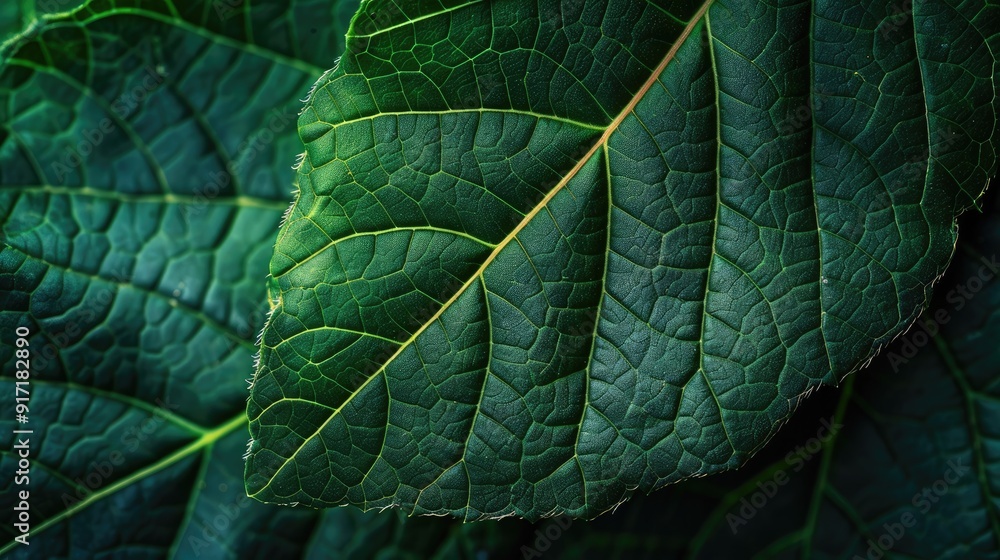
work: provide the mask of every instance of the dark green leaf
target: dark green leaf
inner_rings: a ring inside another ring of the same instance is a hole
[[[249,405],[252,439],[246,474],[247,491],[258,500],[320,507],[347,504],[476,518],[598,515],[640,490],[737,467],[766,442],[804,394],[822,384],[835,384],[913,323],[950,258],[956,238],[955,216],[979,198],[995,163],[995,59],[986,41],[999,16],[980,1],[919,3],[910,14],[883,2],[830,1],[776,6],[760,2],[436,1],[367,0],[352,24],[346,57],[315,88],[297,124],[306,149],[298,174],[299,193],[270,264],[270,315]]]
[[[1000,367],[1000,277],[1000,196],[990,191],[987,217],[967,216],[955,262],[937,290],[934,304],[913,328],[887,348],[840,396],[823,390],[763,452],[737,473],[702,481],[689,481],[662,493],[635,500],[614,515],[561,532],[546,554],[562,558],[628,559],[713,558],[894,558],[955,559],[1000,557],[1000,493],[996,474],[1000,464]],[[841,425],[831,437],[824,424]]]

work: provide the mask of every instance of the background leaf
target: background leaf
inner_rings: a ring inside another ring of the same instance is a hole
[[[246,473],[248,493],[265,502],[321,507],[345,504],[482,519],[516,515],[534,519],[562,513],[592,518],[639,491],[737,467],[765,443],[803,395],[821,384],[834,384],[902,332],[921,312],[955,245],[954,216],[977,200],[995,166],[996,61],[985,36],[996,32],[997,10],[980,2],[919,4],[904,14],[883,2],[824,2],[774,6],[757,2],[398,2],[367,0],[352,23],[346,56],[313,92],[297,124],[307,149],[298,173],[299,196],[279,236],[270,267],[270,315],[248,408],[253,438]]]

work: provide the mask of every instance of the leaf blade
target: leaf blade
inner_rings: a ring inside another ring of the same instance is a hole
[[[617,504],[637,487],[649,490],[682,478],[736,467],[768,440],[801,396],[820,383],[835,384],[916,318],[954,246],[953,220],[984,187],[985,175],[943,179],[934,162],[953,153],[913,133],[930,131],[924,89],[911,86],[921,73],[914,38],[880,39],[876,5],[847,13],[852,33],[840,33],[836,3],[768,9],[725,2],[688,9],[692,17],[674,17],[656,47],[634,53],[646,30],[634,13],[629,36],[611,24],[587,39],[586,27],[611,7],[593,4],[562,11],[557,5],[449,5],[442,13],[418,3],[410,13],[373,0],[365,4],[354,25],[376,30],[351,36],[348,56],[315,90],[298,123],[307,152],[299,173],[300,195],[278,240],[271,269],[274,311],[262,339],[262,356],[248,407],[253,438],[247,472],[247,491],[262,501],[326,506],[346,503],[476,519],[507,516],[595,515]],[[983,139],[994,121],[991,54],[979,43],[975,61],[966,63],[977,95],[960,113],[992,115],[957,136]],[[495,245],[490,253],[462,247],[451,264],[444,240],[402,235],[396,228],[430,225]],[[608,128],[593,140],[564,139],[569,133],[540,116],[529,134],[517,136],[517,125],[539,113]],[[614,93],[600,88],[603,38],[625,44]],[[576,157],[547,164],[556,176],[519,177],[544,165],[519,154],[563,142]],[[588,339],[591,357],[580,357],[578,328],[600,306]],[[605,220],[608,252],[593,255],[594,220]],[[506,207],[485,212],[463,199],[505,201]],[[996,148],[986,141],[978,169],[992,169]],[[369,245],[337,242],[360,232],[376,237]],[[514,14],[523,30],[487,23]],[[331,325],[358,335],[316,336]],[[528,57],[514,51],[514,44],[535,44]],[[869,181],[852,198],[853,176]],[[550,32],[574,35],[577,42],[553,39]],[[608,199],[602,200],[602,176],[608,177]],[[878,188],[895,189],[880,202]],[[445,38],[456,48],[431,46]]]

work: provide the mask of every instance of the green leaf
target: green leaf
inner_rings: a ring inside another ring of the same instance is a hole
[[[687,481],[657,495],[637,498],[617,514],[565,530],[545,554],[561,558],[824,558],[870,558],[883,557],[940,559],[995,558],[1000,550],[1000,494],[996,473],[1000,465],[1000,439],[994,426],[1000,425],[1000,350],[995,343],[1000,332],[1000,197],[990,191],[987,216],[964,221],[956,261],[942,281],[931,308],[912,329],[884,350],[865,373],[838,395],[826,390],[809,402],[773,442],[740,471],[702,481]],[[831,438],[825,424],[841,425]]]
[[[378,516],[345,509],[323,512],[268,507],[246,498],[241,478],[247,434],[245,379],[252,373],[253,340],[263,323],[266,264],[290,192],[299,100],[343,48],[350,3],[173,1],[86,2],[82,9],[43,20],[36,31],[13,42],[0,68],[0,279],[0,389],[10,397],[15,391],[13,334],[17,326],[29,327],[32,371],[29,424],[14,424],[13,398],[0,401],[0,508],[4,513],[0,556],[19,558],[267,558],[344,556],[354,558],[469,557],[502,543],[489,540],[498,531],[488,527],[466,530],[441,519],[404,523],[399,515]],[[30,546],[14,543],[17,459],[12,429],[31,428]]]
[[[736,468],[767,441],[805,393],[822,384],[835,384],[913,323],[950,258],[956,238],[955,217],[978,198],[995,166],[996,62],[983,35],[995,33],[996,10],[979,2],[920,4],[907,14],[882,2],[826,2],[776,6],[753,2],[495,2],[367,0],[352,23],[346,57],[316,85],[297,124],[306,150],[297,173],[299,192],[270,262],[270,314],[248,406],[252,438],[246,473],[247,492],[260,501],[321,507],[347,504],[480,519],[507,516],[597,516],[639,490],[647,492],[680,479]]]

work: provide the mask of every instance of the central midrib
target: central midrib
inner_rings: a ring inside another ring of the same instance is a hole
[[[706,0],[691,19],[658,66],[654,70],[648,79],[619,114],[608,126],[599,139],[562,179],[551,190],[491,252],[472,276],[425,322],[390,356],[380,368],[369,377],[340,404],[330,415],[279,467],[265,485],[249,496],[254,497],[267,488],[270,484],[287,465],[293,462],[298,453],[314,438],[358,395],[375,379],[382,375],[388,366],[431,325],[437,321],[443,314],[485,271],[507,245],[516,238],[519,234],[577,174],[596,153],[607,143],[611,136],[633,111],[649,90],[654,85],[705,14],[713,0]],[[265,367],[262,359],[260,368]]]

